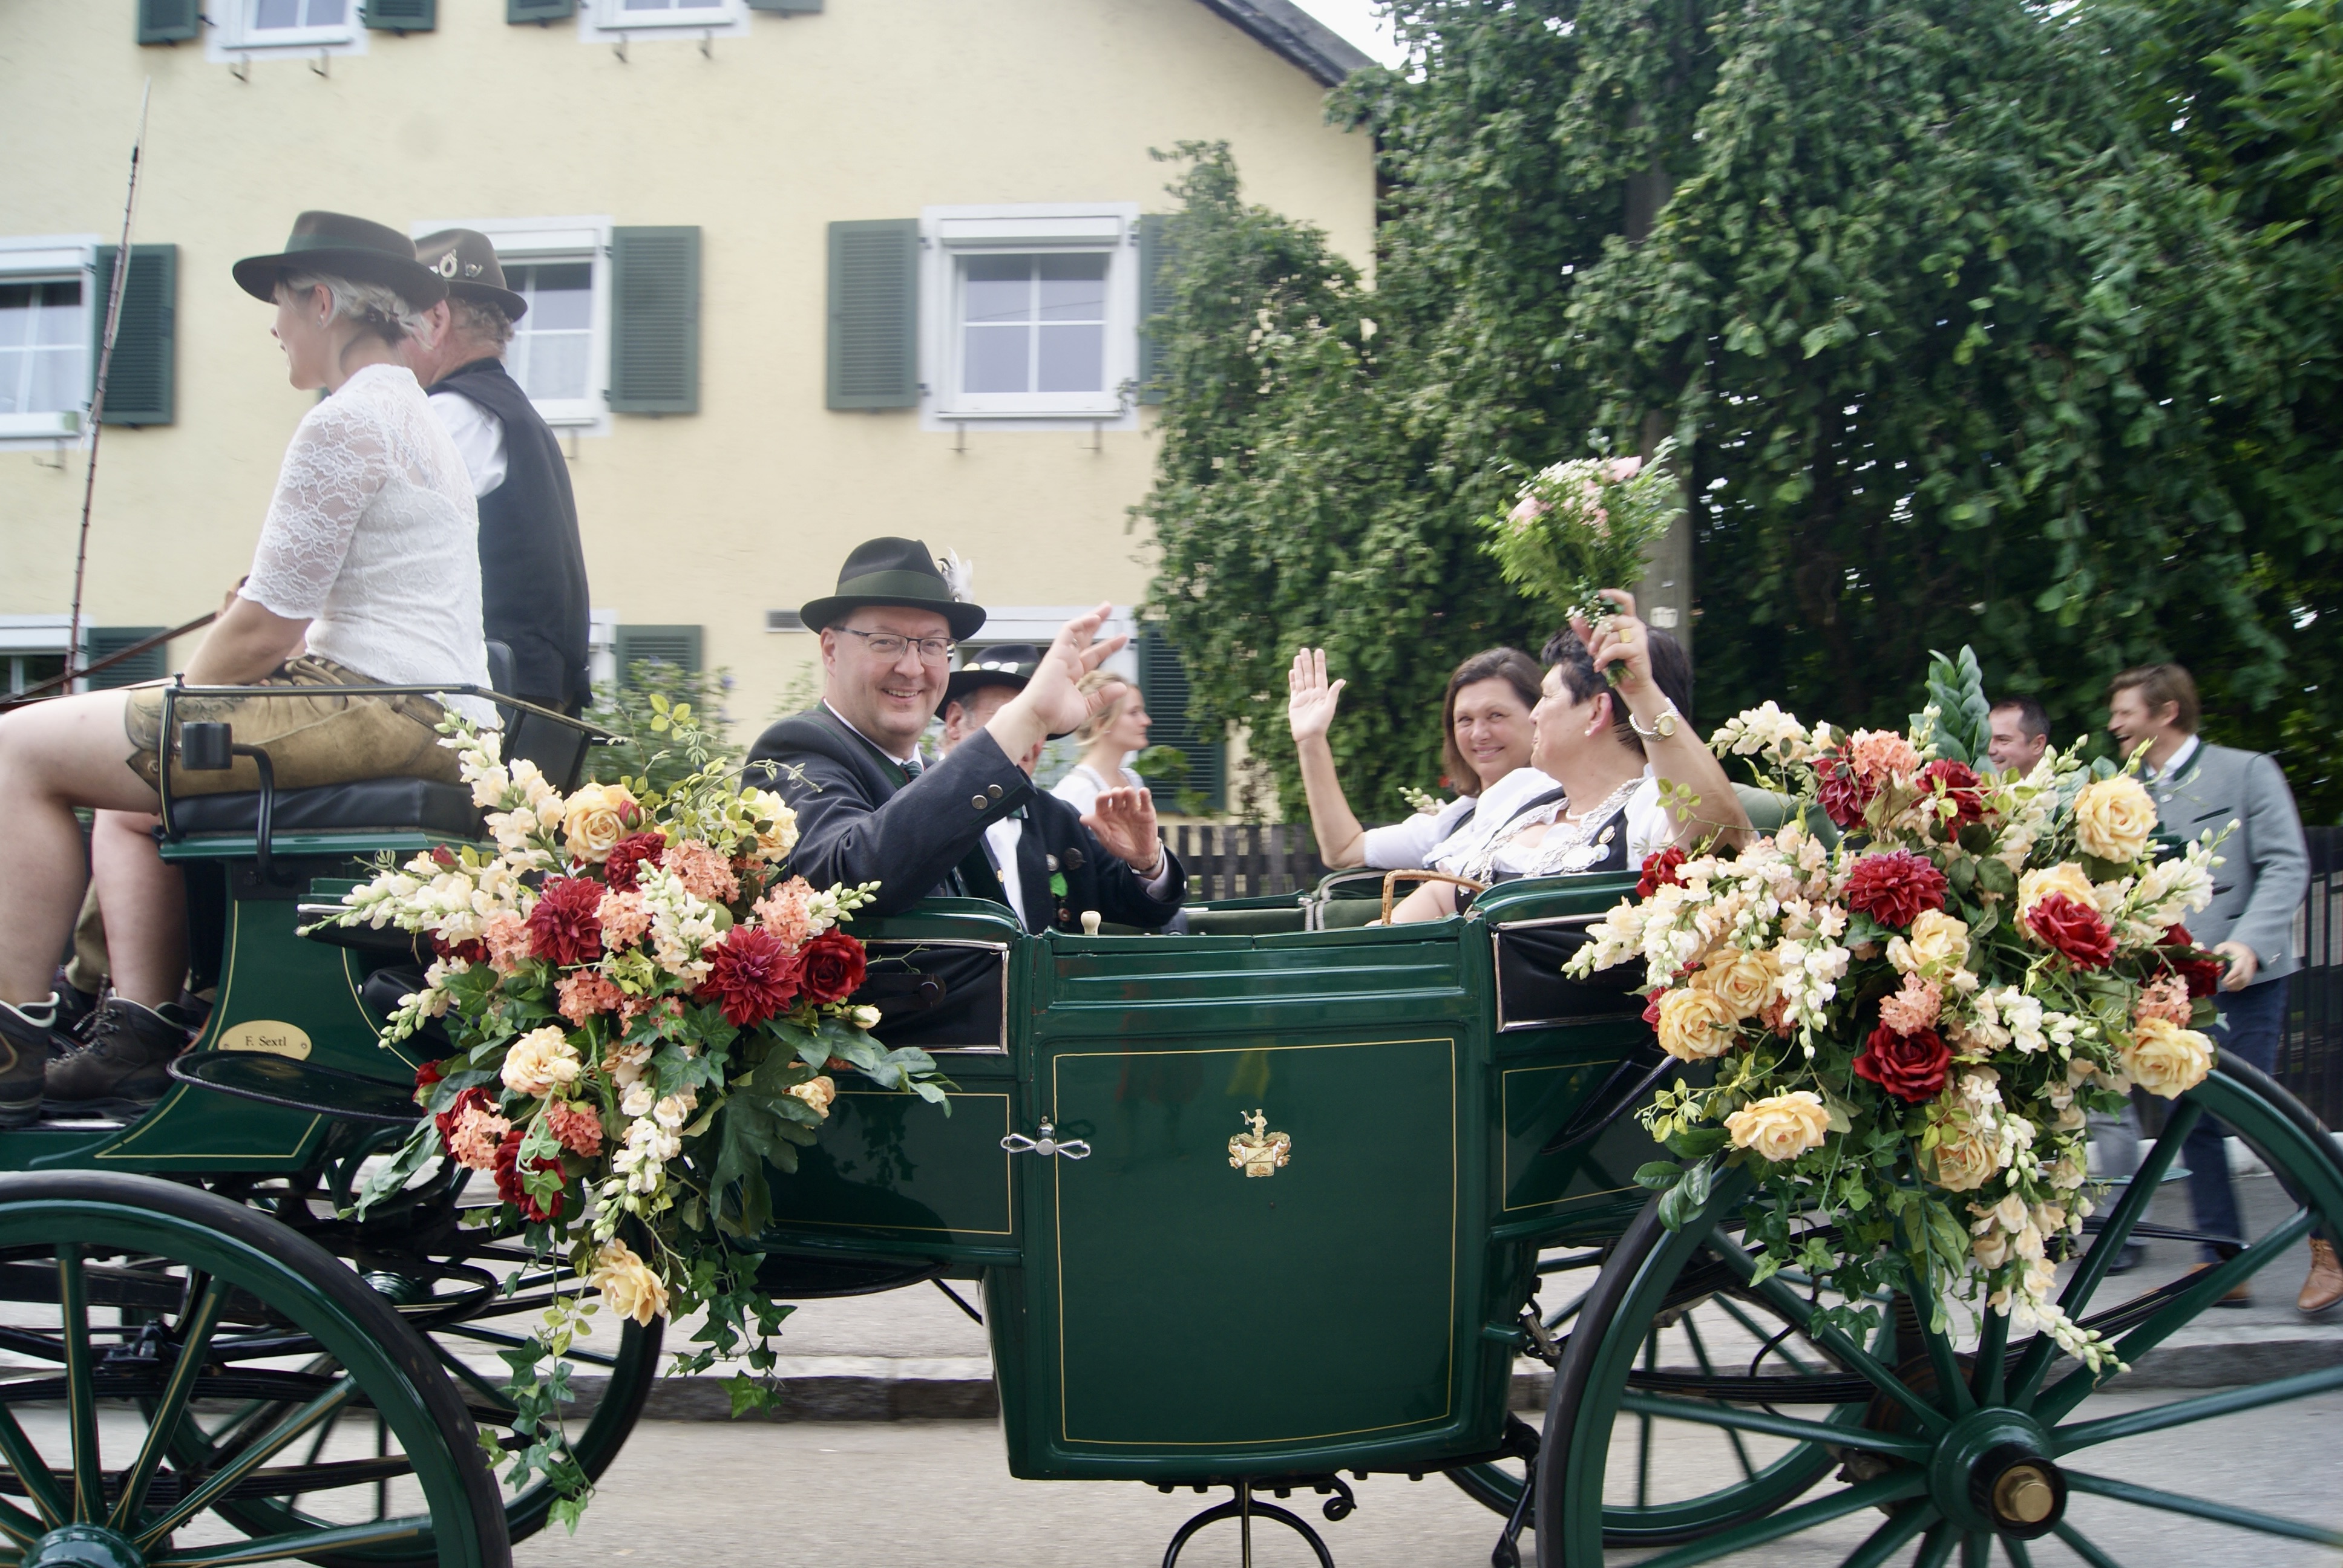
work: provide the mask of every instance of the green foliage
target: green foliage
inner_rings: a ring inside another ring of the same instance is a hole
[[[1956,659],[1931,651],[1926,688],[1928,704],[1936,709],[1934,730],[1938,756],[1966,762],[1981,771],[1990,766],[1987,749],[1990,739],[1990,703],[1984,689],[1982,671],[1973,649],[1964,645]],[[1920,731],[1920,716],[1913,716],[1912,730]]]
[[[631,665],[622,684],[596,683],[593,702],[583,717],[622,739],[612,744],[592,748],[588,757],[587,778],[606,784],[647,779],[650,788],[665,791],[695,771],[699,765],[665,744],[671,727],[663,716],[677,707],[685,707],[697,728],[696,739],[711,762],[736,762],[742,751],[729,740],[729,727],[721,716],[723,699],[733,684],[729,671],[686,670],[664,660],[639,660]]]
[[[1187,755],[1177,748],[1167,745],[1149,746],[1135,755],[1128,766],[1148,780],[1151,788],[1177,789],[1185,781],[1191,767]]]
[[[2213,737],[2273,748],[2319,815],[2343,807],[2343,562],[2341,249],[2334,244],[2343,0],[2097,0],[2056,8],[2019,0],[1399,0],[1395,21],[1423,68],[1354,77],[1334,111],[1378,139],[1385,195],[1373,293],[1315,231],[1242,203],[1225,148],[1186,146],[1172,372],[1158,482],[1146,506],[1162,551],[1157,593],[1206,711],[1248,722],[1290,811],[1302,797],[1274,705],[1292,648],[1320,642],[1352,686],[1332,740],[1353,799],[1428,778],[1439,740],[1427,719],[1452,663],[1489,642],[1536,644],[1547,628],[1469,549],[1469,522],[1503,502],[1505,475],[1564,452],[1591,429],[1632,450],[1674,435],[1694,508],[1702,721],[1765,699],[1855,725],[1892,726],[1936,648],[1973,645],[1990,693],[2039,695],[2062,741],[2099,727],[2107,678],[2130,664],[2177,657],[2198,674]]]

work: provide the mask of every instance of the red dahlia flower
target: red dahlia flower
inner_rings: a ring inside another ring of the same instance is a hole
[[[476,939],[454,944],[435,933],[428,936],[428,941],[435,957],[444,961],[461,961],[477,964],[487,961],[489,954],[485,942]]]
[[[1948,883],[1943,872],[1926,857],[1906,849],[1859,858],[1850,871],[1846,894],[1847,905],[1888,927],[1906,928],[1922,912],[1944,909]]]
[[[609,889],[622,891],[632,890],[636,885],[638,869],[641,863],[649,862],[656,866],[666,847],[665,836],[654,830],[632,834],[621,839],[611,849],[603,865],[604,876]]]
[[[1919,777],[1923,787],[1933,790],[1941,785],[1941,798],[1956,806],[1954,816],[1942,819],[1947,836],[1956,834],[1962,828],[1983,819],[1985,807],[1979,778],[1968,766],[1954,759],[1937,759],[1927,764]]]
[[[2115,954],[2115,937],[2098,910],[2063,893],[2050,893],[2039,899],[2020,917],[2020,923],[2042,944],[2066,957],[2078,968],[2088,970],[2105,969]]]
[[[415,1076],[415,1087],[418,1093],[442,1081],[445,1076],[437,1061],[426,1060],[417,1067]]]
[[[1920,1103],[1936,1099],[1945,1088],[1952,1052],[1934,1029],[1925,1029],[1901,1035],[1883,1023],[1874,1030],[1852,1066],[1856,1075],[1879,1085],[1886,1093],[1908,1102]]]
[[[2179,948],[2183,956],[2167,958],[2167,966],[2183,979],[2191,1000],[2216,995],[2227,970],[2227,963],[2218,958],[2196,958],[2197,944],[2184,925],[2177,925],[2167,930],[2158,945],[2166,949]]]
[[[1864,812],[1879,793],[1876,785],[1859,777],[1849,758],[1845,744],[1825,752],[1819,760],[1819,802],[1832,821],[1844,829],[1854,828],[1863,821]]]
[[[1687,859],[1685,851],[1679,847],[1672,846],[1646,857],[1643,861],[1641,877],[1635,891],[1638,900],[1648,900],[1663,886],[1683,886],[1678,871]]]
[[[834,928],[809,941],[799,953],[804,993],[813,1001],[821,1005],[843,1000],[863,983],[867,968],[866,953],[860,940]]]
[[[603,955],[598,910],[604,892],[603,885],[586,878],[548,878],[539,890],[538,900],[526,921],[532,955],[562,967],[598,961]]]
[[[516,1126],[506,1133],[495,1154],[495,1181],[499,1197],[520,1209],[525,1218],[535,1223],[559,1220],[565,1204],[566,1192],[557,1191],[544,1205],[525,1189],[518,1153],[527,1131]],[[560,1172],[562,1164],[558,1157],[538,1156],[529,1161],[530,1171]]]
[[[736,925],[718,942],[702,950],[712,967],[698,990],[719,1003],[727,1020],[738,1028],[750,1028],[779,1013],[794,1000],[802,987],[799,956],[764,930],[752,927]]]

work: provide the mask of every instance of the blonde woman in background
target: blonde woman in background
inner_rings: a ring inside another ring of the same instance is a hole
[[[1125,684],[1121,695],[1075,732],[1083,749],[1076,765],[1051,791],[1074,807],[1078,815],[1089,817],[1100,794],[1113,789],[1147,789],[1144,778],[1126,766],[1128,759],[1145,748],[1151,721],[1138,687]],[[1087,695],[1121,678],[1099,669],[1084,678],[1079,689]]]

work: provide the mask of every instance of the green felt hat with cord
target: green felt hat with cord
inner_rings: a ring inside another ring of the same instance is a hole
[[[933,611],[943,616],[955,640],[973,636],[985,621],[986,610],[956,596],[937,561],[921,540],[883,536],[857,545],[841,568],[834,594],[805,603],[800,609],[801,623],[809,630],[826,629],[857,608],[867,607],[902,607]]]

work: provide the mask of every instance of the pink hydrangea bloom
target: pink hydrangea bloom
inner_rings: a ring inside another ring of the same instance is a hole
[[[629,945],[639,940],[649,926],[650,918],[648,905],[639,894],[629,891],[604,893],[597,910],[605,951],[613,951]]]
[[[560,982],[558,989],[558,1010],[571,1024],[582,1026],[588,1018],[615,1010],[624,998],[617,985],[598,970],[583,970],[571,973]]]
[[[1940,1012],[1942,997],[1941,984],[1915,974],[1906,974],[1900,990],[1882,999],[1880,1006],[1882,1022],[1897,1034],[1908,1035],[1934,1027]]]
[[[2186,1028],[2190,1020],[2192,1007],[2185,978],[2168,974],[2159,978],[2144,987],[2136,1003],[2133,1016],[2136,1024],[2151,1019],[2161,1019],[2176,1027]]]
[[[548,1104],[546,1114],[548,1129],[563,1146],[581,1157],[592,1159],[601,1151],[603,1133],[600,1117],[590,1109],[572,1101],[557,1100]]]
[[[813,890],[803,878],[793,878],[774,889],[756,903],[754,911],[772,936],[792,949],[801,947],[812,934],[813,922],[809,903]]]
[[[447,1139],[449,1150],[460,1166],[483,1171],[494,1170],[497,1151],[511,1125],[509,1121],[481,1105],[466,1107]]]
[[[491,914],[483,926],[482,940],[488,948],[490,965],[500,974],[509,976],[515,972],[519,963],[530,957],[530,938],[525,919],[516,911],[506,910]]]
[[[728,904],[739,896],[739,880],[723,855],[704,841],[687,839],[669,847],[660,859],[662,867],[677,877],[693,896],[712,902]]]
[[[1920,757],[1907,739],[1891,731],[1858,730],[1852,736],[1848,744],[1848,758],[1859,777],[1879,785],[1896,779],[1908,779],[1920,766]]]

